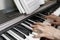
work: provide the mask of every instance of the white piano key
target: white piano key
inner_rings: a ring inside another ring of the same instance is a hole
[[[19,30],[15,28],[14,29],[21,33],[25,35],[24,33],[23,33]]]
[[[6,32],[8,32],[8,33],[18,40],[25,40],[23,39],[18,35],[11,30],[10,30]]]
[[[16,30],[26,36],[28,35],[25,34],[19,30],[15,28],[14,29]],[[28,38],[27,38],[23,40],[28,40]]]
[[[33,32],[31,32],[33,33],[28,36],[25,36],[30,39],[28,40],[32,39],[30,40],[40,40],[40,38],[33,38],[34,34],[37,35],[37,33]],[[25,22],[27,23],[31,25],[32,25],[32,24],[26,21]]]
[[[40,40],[40,38],[33,38],[34,35],[38,35],[36,34],[38,33],[32,32],[32,34],[30,34],[31,39],[34,40]]]
[[[35,35],[37,34],[35,32],[31,32],[33,33],[28,36],[33,38],[34,34]]]
[[[19,30],[15,28],[14,29],[21,33],[25,35],[24,33],[23,33]]]
[[[11,40],[4,34],[0,35],[2,36],[7,40]]]
[[[60,14],[60,7],[56,9],[57,10],[52,13],[53,14],[57,16],[59,16]]]
[[[32,28],[24,23],[22,23],[20,24],[32,30]]]
[[[29,35],[29,36],[26,35],[19,30],[15,28],[14,29],[23,34],[27,37],[26,38],[25,40],[37,40],[41,38],[33,38],[34,35],[32,35],[37,33],[32,32],[34,33]]]
[[[37,23],[35,21],[28,19],[28,21],[30,21],[34,23]]]
[[[31,34],[30,35],[26,37],[30,40],[40,40],[40,38],[33,38],[33,36],[35,35]]]

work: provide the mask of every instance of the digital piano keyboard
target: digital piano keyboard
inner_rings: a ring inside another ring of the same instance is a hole
[[[48,4],[48,6],[46,5],[42,7],[31,15],[26,16],[28,15],[22,15],[22,17],[20,16],[13,19],[7,22],[1,24],[0,27],[0,40],[51,40],[46,38],[45,37],[39,38],[35,38],[31,37],[35,34],[36,34],[36,33],[32,31],[32,27],[31,27],[34,23],[39,22],[43,22],[47,19],[44,18],[44,16],[49,15],[55,11],[60,5],[60,4],[55,2],[55,3]],[[23,17],[24,17],[24,18],[23,19]]]

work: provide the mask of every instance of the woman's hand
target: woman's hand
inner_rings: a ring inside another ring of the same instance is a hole
[[[60,17],[53,15],[48,15],[50,16],[46,16],[45,18],[53,20],[51,23],[55,25],[60,25]]]
[[[56,29],[55,28],[48,25],[46,25],[42,23],[38,23],[40,22],[36,23],[36,24],[31,27],[33,27],[33,31],[39,34],[38,35],[33,36],[37,38],[44,37],[51,39],[54,39],[55,38],[54,35],[56,31]]]

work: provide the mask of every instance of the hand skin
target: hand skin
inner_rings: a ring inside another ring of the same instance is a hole
[[[60,39],[60,30],[54,28],[54,27],[46,25],[42,23],[38,23],[40,22],[36,23],[36,24],[31,27],[33,27],[33,31],[39,34],[34,36],[36,38],[45,37],[51,39],[56,39],[54,38]],[[41,31],[43,32],[40,32]]]
[[[53,20],[53,22],[50,22],[55,25],[60,25],[60,17],[56,16],[52,14],[53,15],[46,16],[45,18]]]

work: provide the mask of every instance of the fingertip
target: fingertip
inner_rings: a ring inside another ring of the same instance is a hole
[[[37,22],[34,24],[39,24],[43,22]]]
[[[37,25],[32,25],[32,27],[35,27]]]
[[[47,16],[43,17],[46,19],[49,17]]]

